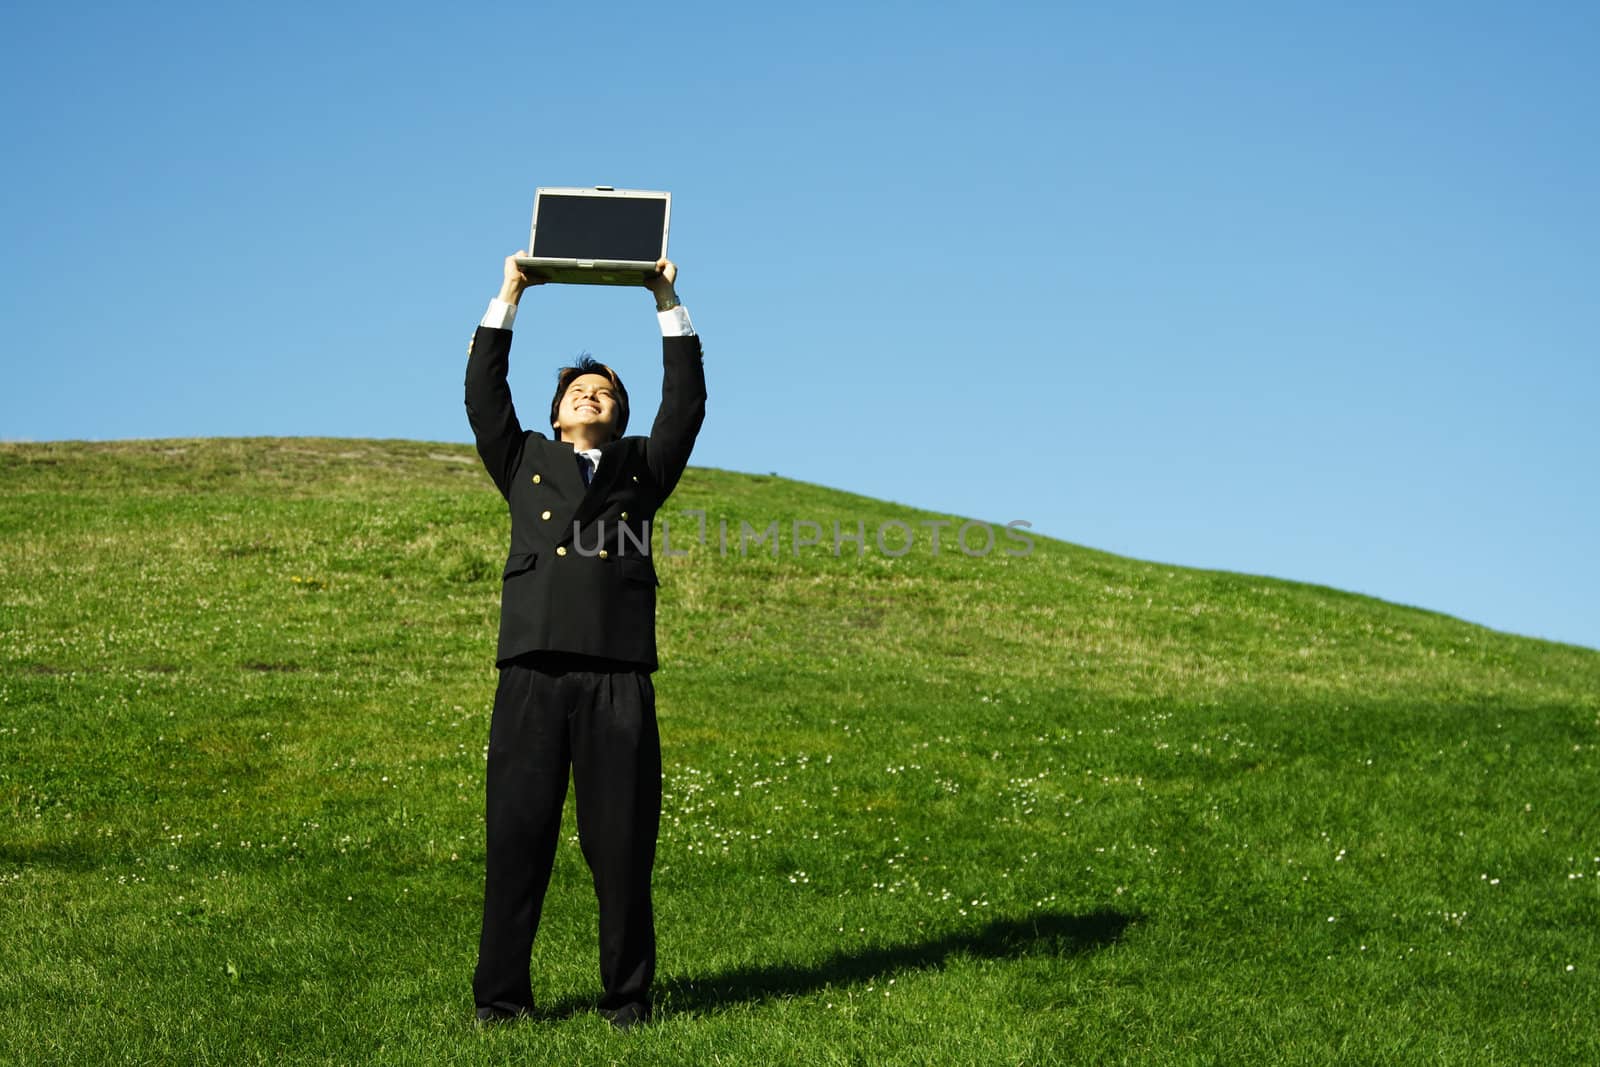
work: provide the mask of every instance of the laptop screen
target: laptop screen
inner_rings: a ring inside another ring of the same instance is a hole
[[[541,258],[643,262],[654,263],[661,257],[667,206],[666,198],[635,196],[621,197],[542,193],[539,198],[532,256]]]

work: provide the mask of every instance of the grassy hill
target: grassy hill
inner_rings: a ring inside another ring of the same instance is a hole
[[[0,1063],[693,1063],[1600,1062],[1600,652],[1495,633],[1451,618],[1322,587],[1131,560],[1036,536],[1030,555],[1004,536],[981,558],[953,548],[958,519],[933,553],[928,513],[783,479],[691,468],[663,516],[681,556],[659,557],[665,810],[656,884],[660,953],[658,1026],[621,1038],[588,1010],[598,989],[592,890],[573,842],[563,844],[534,961],[544,1020],[479,1033],[468,1024],[482,877],[482,775],[506,517],[470,447],[402,441],[259,439],[0,446]],[[776,519],[783,544],[738,550],[740,521],[760,531]],[[793,550],[793,521],[816,522],[823,544]],[[832,522],[866,542],[833,549]]]

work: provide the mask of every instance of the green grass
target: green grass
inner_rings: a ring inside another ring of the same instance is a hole
[[[534,959],[544,1019],[479,1033],[469,1023],[482,872],[482,773],[506,518],[470,448],[418,442],[270,439],[0,445],[0,1063],[1507,1063],[1600,1061],[1600,652],[1495,633],[1445,616],[1316,586],[1130,560],[1039,537],[1027,558],[930,547],[924,512],[776,478],[692,468],[664,515],[680,548],[705,510],[712,536],[661,570],[659,709],[666,763],[663,832],[655,882],[660,946],[658,1025],[623,1038],[598,1019],[594,898],[568,826]],[[772,555],[717,551],[717,521],[823,523],[825,547]],[[889,519],[913,523],[920,540],[898,560],[878,552],[872,531]],[[866,554],[831,553],[831,521],[867,526]]]

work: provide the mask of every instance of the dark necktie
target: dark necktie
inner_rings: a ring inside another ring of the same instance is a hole
[[[592,477],[592,467],[588,456],[581,453],[575,453],[576,458],[583,481],[586,486],[590,484]]]

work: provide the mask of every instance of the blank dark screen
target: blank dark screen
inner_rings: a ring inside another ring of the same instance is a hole
[[[540,199],[533,255],[546,258],[654,262],[660,257],[666,202],[663,198],[554,195],[542,194]]]

